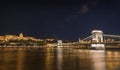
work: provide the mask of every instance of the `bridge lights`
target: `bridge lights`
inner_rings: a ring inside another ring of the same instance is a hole
[[[103,32],[100,30],[94,30],[90,33],[92,33],[92,42],[94,42],[98,43],[103,42]]]

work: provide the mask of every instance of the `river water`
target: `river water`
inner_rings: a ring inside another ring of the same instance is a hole
[[[0,50],[0,70],[120,70],[120,50],[89,50],[75,49],[65,48],[67,49],[59,48],[29,48],[31,49],[21,50],[13,50],[15,49],[7,50]]]

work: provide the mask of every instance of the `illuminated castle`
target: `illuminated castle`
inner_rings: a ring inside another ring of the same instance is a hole
[[[8,34],[4,36],[0,36],[0,40],[3,41],[18,40],[28,40],[39,41],[43,41],[41,39],[37,39],[33,37],[24,37],[22,32],[21,34],[20,32],[19,36],[15,35],[8,35]]]

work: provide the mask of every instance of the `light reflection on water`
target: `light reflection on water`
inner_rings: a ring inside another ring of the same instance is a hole
[[[63,62],[63,49],[61,48],[59,49],[57,49],[57,66],[58,70],[62,70]]]
[[[60,48],[28,48],[30,49],[18,50],[17,48],[15,52],[14,49],[8,50],[1,50],[0,48],[0,70],[120,70],[120,50],[84,50],[78,49]]]
[[[106,70],[105,65],[105,59],[104,61],[105,57],[105,50],[90,50],[90,55],[92,64],[93,70]]]

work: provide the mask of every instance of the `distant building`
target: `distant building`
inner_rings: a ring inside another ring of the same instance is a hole
[[[15,35],[8,35],[8,34],[4,36],[0,36],[0,40],[3,41],[18,40],[26,40],[39,41],[44,41],[41,39],[37,39],[34,37],[24,37],[22,32],[21,34],[20,32],[19,36]]]
[[[19,36],[21,38],[23,38],[23,33],[20,33]]]
[[[1,41],[6,39],[5,38],[4,36],[0,36],[0,39]]]
[[[49,38],[44,40],[48,41],[54,41],[56,39]]]

